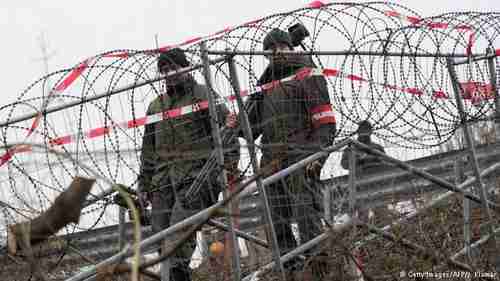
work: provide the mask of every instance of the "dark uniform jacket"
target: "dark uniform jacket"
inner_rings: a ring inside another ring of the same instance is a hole
[[[198,171],[204,164],[214,147],[211,135],[210,111],[206,109],[147,125],[144,132],[141,160],[141,175],[139,179],[139,191],[146,191],[156,187],[167,177],[177,184],[195,177]],[[208,100],[209,89],[204,85],[198,84],[191,78],[186,82],[169,89],[170,94],[158,96],[149,106],[147,113],[149,115]],[[217,106],[219,122],[224,122],[229,110],[222,104]],[[238,161],[237,156],[233,155],[232,161]]]
[[[295,56],[278,61],[273,59],[257,83],[266,89],[252,98],[254,109],[249,111],[249,119],[253,127],[254,138],[262,133],[262,156],[261,165],[266,173],[278,171],[291,165],[323,146],[329,146],[335,133],[335,120],[330,102],[326,80],[321,76],[303,77],[293,80],[280,83],[272,83],[272,88],[267,87],[266,83],[283,79],[298,73],[307,73],[314,65],[309,57]],[[321,185],[307,180],[305,169],[301,169],[268,186],[269,202],[273,224],[274,224],[280,250],[285,253],[296,247],[295,239],[291,227],[292,218],[297,224],[302,242],[307,242],[321,233],[320,219],[316,215],[321,213],[320,208],[321,201],[319,198]],[[305,152],[296,148],[312,148],[313,149]]]
[[[291,146],[295,147],[326,146],[330,144],[335,133],[335,119],[331,105],[325,78],[321,76],[314,76],[303,79],[284,82],[271,89],[260,93],[253,97],[251,101],[255,103],[254,108],[249,114],[249,119],[253,127],[254,138],[263,133],[262,144],[283,144],[282,150],[289,150]],[[271,62],[257,83],[263,85],[274,80],[279,80],[314,66],[310,57],[295,56],[282,61]],[[271,152],[264,145],[263,154],[266,155],[266,151]],[[274,148],[270,150],[276,152]]]

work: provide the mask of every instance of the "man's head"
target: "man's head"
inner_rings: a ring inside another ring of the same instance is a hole
[[[270,60],[275,62],[288,60],[288,56],[283,54],[279,54],[280,51],[289,51],[293,50],[292,40],[289,33],[284,31],[277,28],[273,28],[264,38],[263,43],[263,51],[272,51],[276,53],[272,56],[265,56]]]
[[[358,135],[358,139],[362,142],[370,141],[371,134],[373,133],[373,128],[370,122],[366,120],[365,120],[358,123],[358,129],[357,131]]]
[[[171,71],[173,71],[181,68],[190,66],[190,62],[188,61],[184,51],[179,48],[174,48],[167,51],[161,53],[158,59],[157,64],[158,69],[160,73],[164,75]],[[166,78],[167,85],[174,85],[178,84],[183,81],[186,80],[187,74],[179,75],[174,77],[170,77]]]
[[[263,49],[264,51],[271,50],[293,50],[292,40],[289,33],[277,28],[273,28],[264,38],[263,43]]]

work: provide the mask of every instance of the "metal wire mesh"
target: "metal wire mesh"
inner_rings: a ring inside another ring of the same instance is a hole
[[[261,167],[267,175],[284,169],[332,143],[357,137],[358,122],[367,120],[373,125],[373,141],[382,145],[388,155],[426,169],[453,182],[452,164],[458,153],[446,151],[464,148],[459,129],[462,125],[445,61],[447,57],[471,60],[456,67],[465,105],[466,121],[474,127],[476,142],[483,143],[480,164],[483,169],[497,162],[490,152],[496,148],[491,144],[491,135],[494,131],[495,95],[488,61],[472,59],[495,50],[499,29],[499,13],[461,12],[423,18],[411,9],[392,3],[335,3],[268,16],[183,45],[190,66],[203,64],[200,41],[204,42],[209,50],[232,52],[244,100],[255,137],[262,136],[255,144],[242,141],[241,120],[239,129],[223,129],[225,166],[215,165],[209,173],[202,169],[217,147],[212,140],[212,122],[207,100],[211,94],[217,105],[218,126],[224,127],[228,112],[240,112],[235,99],[234,81],[225,59],[211,64],[212,88],[207,88],[201,66],[180,76],[190,83],[190,89],[174,87],[158,73],[157,60],[162,50],[117,50],[93,56],[71,69],[57,71],[39,79],[25,89],[14,103],[1,107],[3,153],[0,177],[1,218],[0,233],[5,233],[6,226],[34,217],[48,208],[76,175],[99,177],[93,196],[110,188],[102,178],[137,190],[144,175],[144,142],[155,139],[151,177],[155,182],[153,190],[166,199],[152,202],[154,232],[213,204],[224,189],[222,170],[227,169],[230,182],[238,182],[255,173],[248,155],[249,146],[256,147]],[[308,242],[344,213],[349,205],[348,176],[340,164],[343,151],[335,151],[322,163],[321,178],[307,176],[308,169],[301,169],[267,187],[273,222],[282,254]],[[400,214],[387,215],[387,204],[396,209],[406,200],[411,212],[420,206],[419,200],[430,201],[429,190],[436,192],[437,187],[386,164],[373,171],[359,171],[357,180],[358,210],[365,215],[375,214],[375,224],[381,226],[397,219]],[[276,28],[286,31],[297,22],[303,24],[311,34],[294,49],[315,52],[310,55],[284,55],[277,58],[265,57],[260,54],[266,34]],[[117,209],[110,194],[85,207],[79,224],[65,227],[64,234],[117,224]],[[262,201],[254,194],[240,200],[238,213],[230,213],[239,228],[257,235],[270,243],[269,234],[263,234]],[[314,123],[314,107],[332,104],[336,131],[323,144]],[[249,273],[272,259],[269,251],[250,245],[243,255],[254,256],[244,265]],[[454,243],[450,248],[458,250],[461,231],[453,232],[443,226],[459,216],[451,211],[443,213],[451,217],[436,230]],[[424,239],[427,221],[418,216],[413,222],[421,229],[407,228],[402,235]],[[209,175],[193,198],[178,201],[202,172]],[[279,63],[279,59],[300,66],[264,77],[269,65]],[[11,145],[25,142],[42,144],[47,147],[13,152]],[[394,265],[381,271],[387,276],[408,269],[408,265]],[[198,241],[197,259],[209,255],[206,242]],[[198,273],[210,272],[210,262],[218,262],[205,257]],[[40,111],[35,123],[31,117],[15,123],[15,117]],[[386,250],[367,255],[364,260],[373,260],[391,250],[377,241]],[[223,240],[221,232],[204,236],[206,240]],[[353,230],[349,244],[365,234]],[[71,158],[52,153],[52,148],[64,151]],[[365,269],[373,274],[380,274],[374,265]],[[192,263],[191,254],[186,254],[181,262]],[[418,241],[431,248],[434,242]],[[160,147],[167,138],[169,147]],[[211,233],[212,228],[206,227],[203,233]],[[84,163],[92,172],[77,163]],[[240,50],[250,54],[237,55]]]

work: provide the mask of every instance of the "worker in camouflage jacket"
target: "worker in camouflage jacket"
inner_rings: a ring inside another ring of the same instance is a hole
[[[214,147],[211,135],[211,126],[209,110],[200,110],[192,113],[173,118],[166,118],[158,122],[146,125],[143,141],[141,159],[141,173],[139,179],[139,192],[142,198],[151,202],[152,208],[152,228],[154,233],[158,232],[215,203],[222,186],[217,179],[221,171],[213,171],[194,200],[186,201],[184,195],[192,182],[209,157]],[[162,112],[207,100],[210,93],[207,87],[196,82],[190,73],[165,78],[164,82],[166,86],[166,92],[158,96],[149,106],[146,114],[150,115]],[[191,274],[189,266],[190,260],[195,248],[195,237],[191,237],[175,254],[171,262],[170,279],[178,281],[191,280]],[[157,63],[159,71],[163,74],[191,65],[181,49],[175,48],[160,54]],[[232,127],[236,126],[236,118],[234,114],[230,114],[226,106],[222,104],[217,107],[218,119],[224,121],[226,126]],[[235,173],[239,157],[238,148],[224,158],[230,164],[225,167],[233,170],[229,173]]]
[[[275,51],[273,55],[269,56],[269,64],[257,83],[267,89],[252,98],[253,108],[249,112],[249,119],[253,126],[254,139],[262,133],[262,154],[261,167],[275,172],[288,167],[323,147],[329,146],[332,142],[336,131],[336,125],[325,78],[321,76],[307,76],[286,82],[278,83],[268,83],[299,73],[307,73],[314,65],[310,56],[285,55],[279,52],[293,50],[290,34],[279,29],[272,29],[263,40],[263,49]],[[299,228],[300,242],[304,243],[321,233],[320,208],[318,197],[321,192],[318,184],[320,171],[325,159],[307,165],[307,169],[297,171],[283,179],[267,187],[269,195],[273,222],[282,255],[297,246],[291,227],[292,220],[298,223]],[[269,88],[265,84],[274,86]]]

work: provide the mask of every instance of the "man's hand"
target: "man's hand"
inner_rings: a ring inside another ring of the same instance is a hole
[[[226,127],[230,128],[234,128],[238,126],[238,118],[236,114],[235,113],[231,113],[226,116],[225,124],[226,122]]]
[[[319,180],[320,178],[321,171],[322,167],[321,163],[317,160],[310,163],[306,166],[306,176],[311,179]]]

